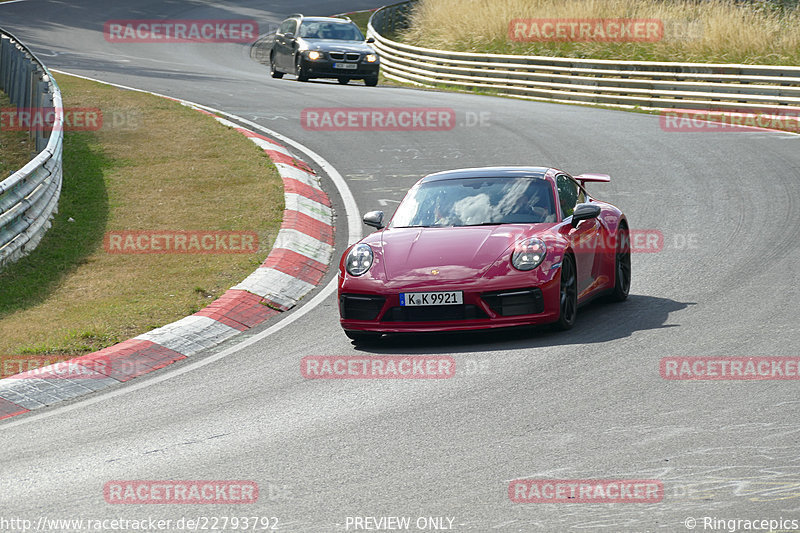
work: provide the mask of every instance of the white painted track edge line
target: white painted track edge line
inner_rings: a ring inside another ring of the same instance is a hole
[[[143,377],[141,382],[134,381],[112,391],[96,393],[74,403],[50,409],[40,413],[31,414],[27,413],[0,423],[0,430],[6,429],[29,423],[91,405],[154,385],[197,369],[222,359],[264,339],[288,326],[313,310],[335,292],[337,287],[337,279],[333,278],[315,295],[309,301],[275,324],[263,331],[210,356],[173,368],[154,373],[151,377]],[[240,117],[191,102],[188,102],[209,111],[220,113],[249,125],[261,131],[278,138],[310,156],[331,178],[344,203],[348,225],[349,245],[359,240],[361,235],[360,219],[356,202],[344,179],[333,166],[320,156],[300,143]],[[103,81],[54,69],[55,72],[73,76],[121,88],[168,98],[172,97],[144,90]]]

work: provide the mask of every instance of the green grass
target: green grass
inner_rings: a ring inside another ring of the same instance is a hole
[[[265,152],[233,128],[226,128],[210,117],[169,100],[59,74],[65,108],[95,108],[103,114],[103,126],[95,131],[64,131],[62,194],[52,226],[32,253],[0,271],[0,378],[7,368],[2,362],[24,357],[35,363],[44,356],[65,359],[107,347],[198,311],[251,273],[266,258],[280,226],[284,206],[282,181]],[[127,230],[226,231],[254,232],[258,238],[258,251],[246,254],[109,254],[102,245],[106,232]]]
[[[343,14],[349,17],[360,29],[365,36],[367,32],[367,24],[370,18],[374,12],[374,10],[367,10],[363,11],[359,11]]]
[[[6,178],[12,173],[18,170],[31,159],[35,148],[34,142],[30,139],[28,133],[23,131],[16,131],[0,128],[0,181]],[[0,109],[4,109],[13,107],[7,95],[0,91]]]
[[[0,273],[0,284],[3,288],[0,298],[0,318],[16,311],[44,303],[57,285],[79,266],[86,263],[87,257],[101,245],[108,217],[108,201],[104,180],[105,172],[114,166],[114,162],[107,159],[93,134],[73,132],[65,135],[63,150],[63,174],[68,177],[80,175],[80,180],[64,179],[59,205],[60,216],[55,217],[52,226],[45,235],[34,253],[21,259]]]

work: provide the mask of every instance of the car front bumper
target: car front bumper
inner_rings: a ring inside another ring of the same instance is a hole
[[[303,59],[303,67],[310,78],[343,78],[358,79],[376,77],[378,76],[380,66],[380,62],[370,63],[363,62],[351,63],[357,65],[357,69],[344,69],[334,68],[334,63],[344,63],[323,59],[311,61],[313,60]]]
[[[340,285],[338,293],[341,326],[346,330],[381,332],[385,333],[455,331],[508,327],[556,322],[560,311],[560,278],[555,269],[544,279],[535,280],[521,275],[515,276],[511,279],[481,280],[465,282],[429,283],[387,282],[379,280],[347,277]],[[416,307],[401,307],[399,295],[405,292],[435,292],[440,291],[463,291],[463,304]]]

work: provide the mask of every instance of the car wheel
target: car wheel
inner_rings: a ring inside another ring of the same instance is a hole
[[[276,70],[274,60],[274,53],[270,53],[270,73],[272,78],[274,78],[279,79],[283,77],[284,73]]]
[[[554,327],[559,330],[567,330],[572,328],[575,322],[577,313],[577,280],[576,269],[574,259],[571,255],[565,255],[562,261],[560,277],[560,290],[559,297],[560,311],[558,320],[554,323]]]
[[[297,77],[297,81],[304,82],[309,80],[308,74],[302,64],[302,59],[298,56],[295,64],[296,68],[295,72]]]
[[[344,85],[348,84],[350,80],[349,78],[343,77],[339,77],[338,79],[338,83]]]
[[[610,297],[615,301],[623,301],[627,299],[629,293],[631,281],[630,235],[626,227],[622,227],[618,233],[615,254],[615,284]]]
[[[374,332],[355,330],[344,330],[345,335],[352,340],[357,344],[362,343],[368,343],[377,340],[381,335],[380,333]]]
[[[366,78],[364,80],[365,85],[368,86],[372,87],[377,86],[378,82],[378,78],[379,77],[375,76],[374,77]]]

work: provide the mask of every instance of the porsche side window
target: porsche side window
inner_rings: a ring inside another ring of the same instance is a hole
[[[557,186],[559,197],[560,205],[564,219],[572,215],[575,207],[578,202],[579,194],[579,188],[575,182],[565,175],[562,174],[557,176]]]

